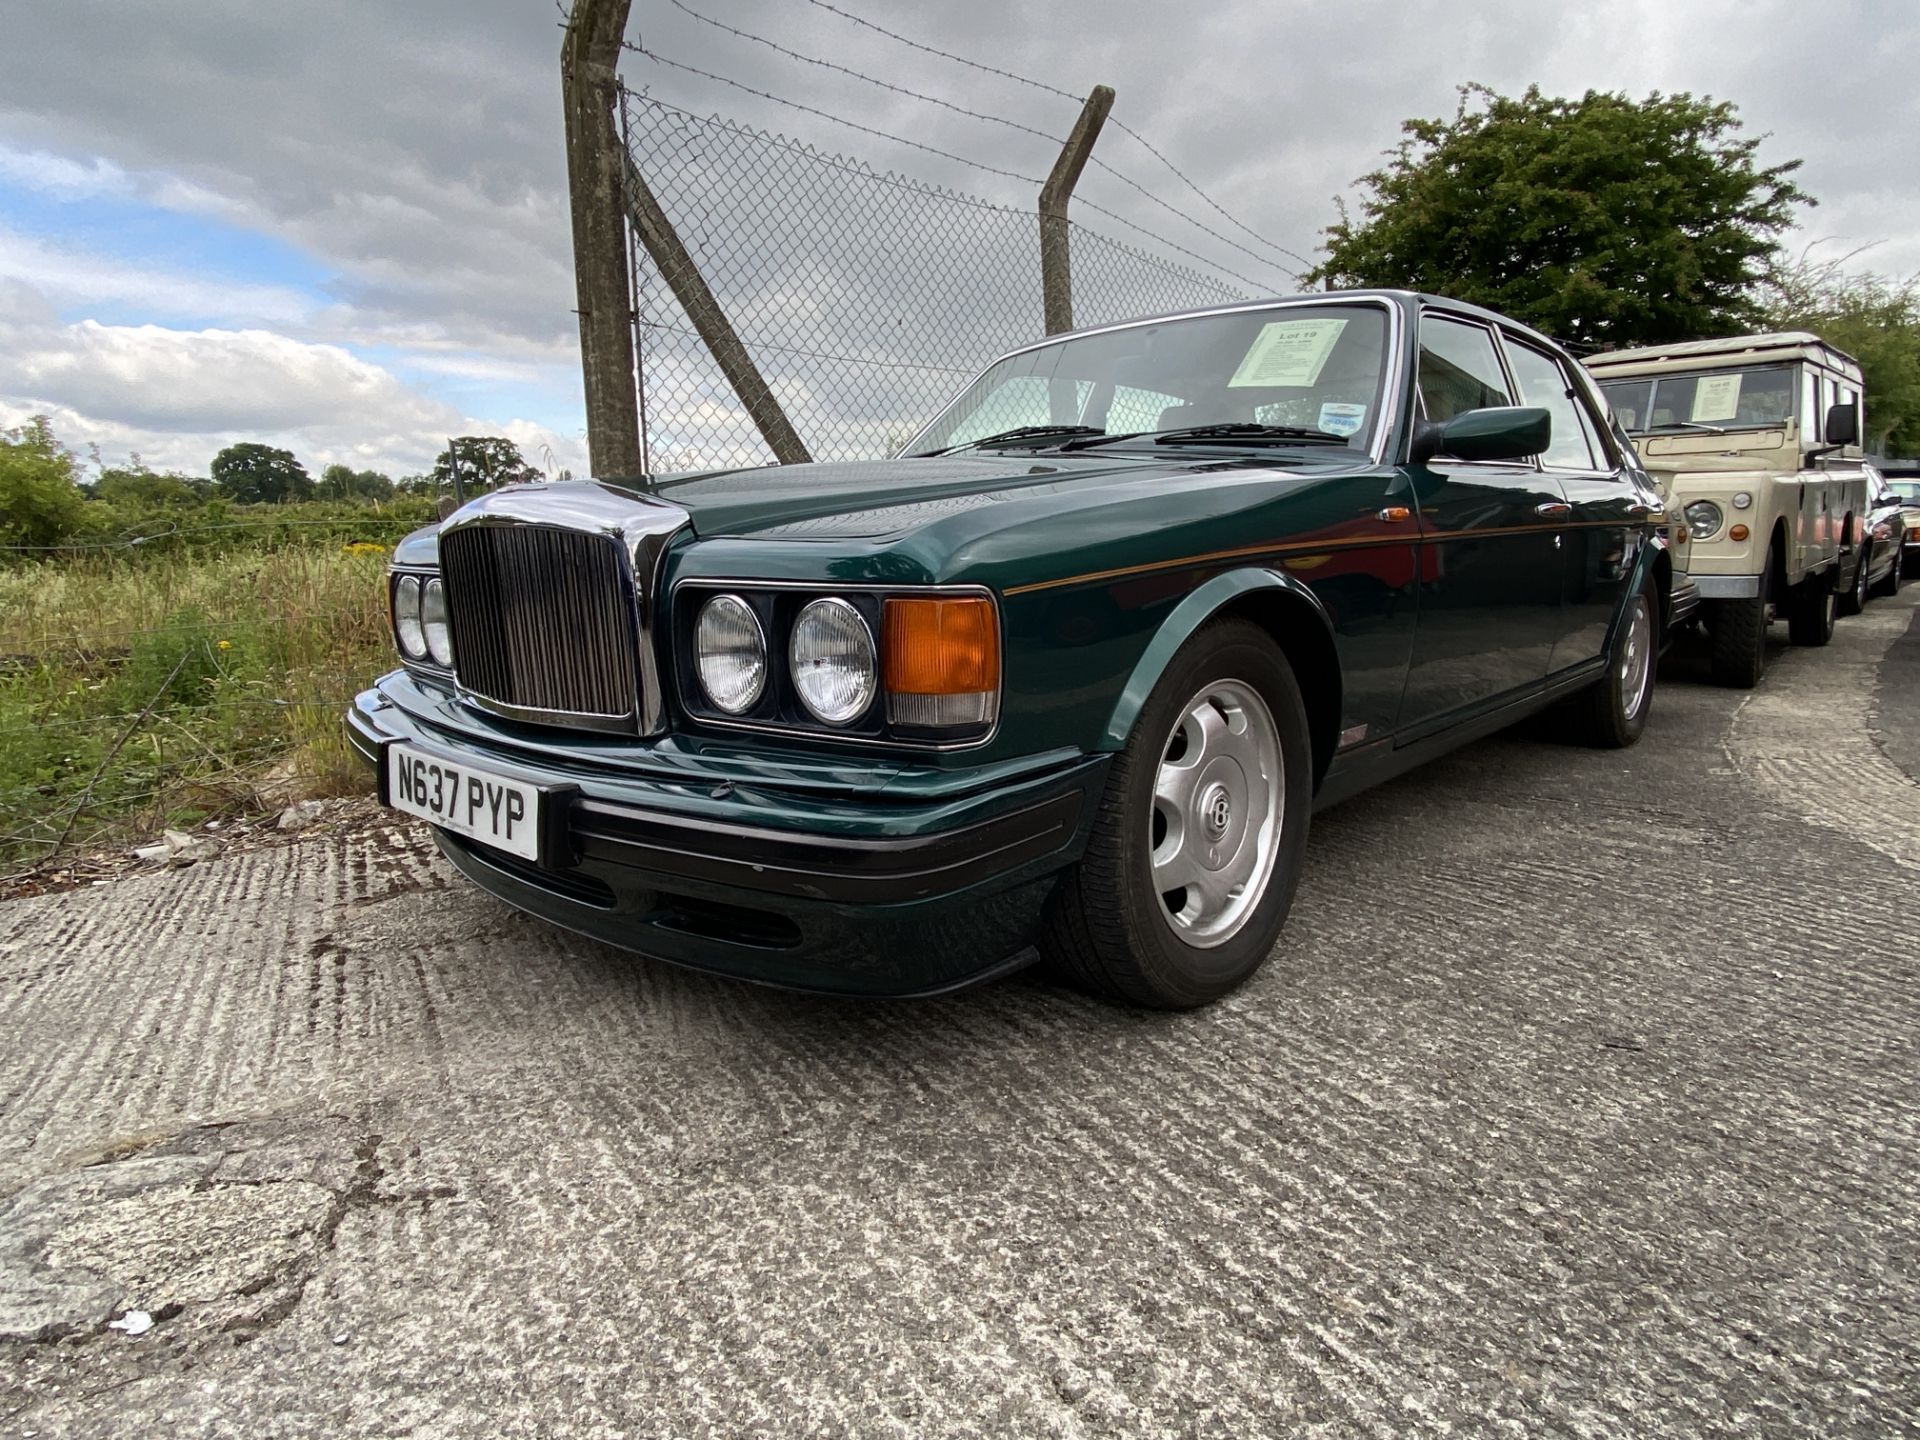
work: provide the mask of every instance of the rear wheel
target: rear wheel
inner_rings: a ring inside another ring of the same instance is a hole
[[[1063,878],[1051,901],[1040,946],[1047,958],[1070,978],[1105,997],[1165,1009],[1193,1008],[1228,994],[1257,970],[1277,941],[1296,887],[1309,821],[1313,760],[1304,704],[1291,668],[1264,631],[1244,621],[1223,621],[1205,627],[1179,652],[1144,708],[1125,749],[1116,757],[1086,854]]]
[[[1888,572],[1875,592],[1886,597],[1897,596],[1900,590],[1903,577],[1904,560],[1896,539],[1893,560]]]
[[[1869,597],[1869,579],[1871,555],[1870,546],[1863,542],[1858,551],[1858,561],[1852,585],[1845,594],[1839,597],[1838,614],[1842,616],[1854,616],[1863,612]]]
[[[1635,743],[1643,732],[1651,705],[1657,665],[1656,610],[1652,597],[1643,589],[1631,598],[1621,618],[1605,676],[1569,702],[1568,711],[1573,737],[1584,743],[1607,748],[1624,748]]]
[[[1789,610],[1789,633],[1793,644],[1817,648],[1828,644],[1834,632],[1839,600],[1833,589],[1831,572],[1818,577],[1810,577],[1794,590]]]

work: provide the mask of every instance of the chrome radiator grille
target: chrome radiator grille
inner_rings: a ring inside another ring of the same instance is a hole
[[[640,712],[637,667],[638,641],[631,584],[619,542],[607,536],[539,525],[488,524],[448,530],[441,537],[441,564],[446,587],[456,675],[464,691],[502,706],[543,713],[525,717],[614,729],[634,729]]]

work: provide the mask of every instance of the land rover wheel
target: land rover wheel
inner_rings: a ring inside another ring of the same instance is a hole
[[[1870,547],[1864,542],[1858,549],[1858,560],[1853,583],[1846,593],[1839,597],[1837,614],[1848,617],[1860,614],[1866,606],[1869,596]]]
[[[1635,743],[1643,732],[1651,705],[1658,659],[1656,606],[1643,588],[1630,599],[1621,616],[1605,674],[1588,689],[1571,698],[1566,707],[1573,739],[1604,748],[1625,748]]]
[[[1795,589],[1789,608],[1789,634],[1793,644],[1811,647],[1826,646],[1833,636],[1839,603],[1829,574],[1810,578]]]
[[[1312,780],[1311,747],[1304,702],[1290,666],[1263,630],[1241,620],[1208,624],[1177,654],[1138,717],[1127,747],[1115,758],[1086,854],[1055,890],[1042,939],[1043,954],[1067,977],[1103,996],[1155,1008],[1182,1009],[1208,1004],[1245,982],[1272,950],[1291,905],[1308,829]]]
[[[1713,600],[1705,606],[1711,641],[1710,674],[1716,683],[1735,688],[1750,689],[1757,685],[1767,669],[1766,639],[1770,621],[1770,596],[1775,554],[1770,547],[1760,578],[1759,594],[1751,598]]]

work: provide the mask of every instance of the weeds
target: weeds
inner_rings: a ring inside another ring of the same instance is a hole
[[[111,552],[32,560],[0,568],[0,871],[40,859],[62,839],[81,845],[283,804],[296,797],[352,793],[366,784],[341,734],[341,715],[352,694],[391,664],[382,578],[388,548],[363,539],[342,541],[327,525],[306,536],[290,525],[268,546],[225,551],[183,546],[151,554]]]

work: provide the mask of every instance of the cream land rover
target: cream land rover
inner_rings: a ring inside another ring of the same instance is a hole
[[[1862,373],[1856,361],[1808,332],[1786,332],[1618,351],[1590,357],[1586,362],[1660,487],[1670,510],[1683,512],[1693,540],[1688,568],[1701,596],[1700,615],[1710,634],[1713,676],[1719,683],[1750,689],[1765,673],[1767,629],[1777,612],[1787,618],[1794,643],[1823,646],[1832,636],[1838,597],[1851,585],[1863,551],[1860,532],[1868,510],[1862,458]]]

